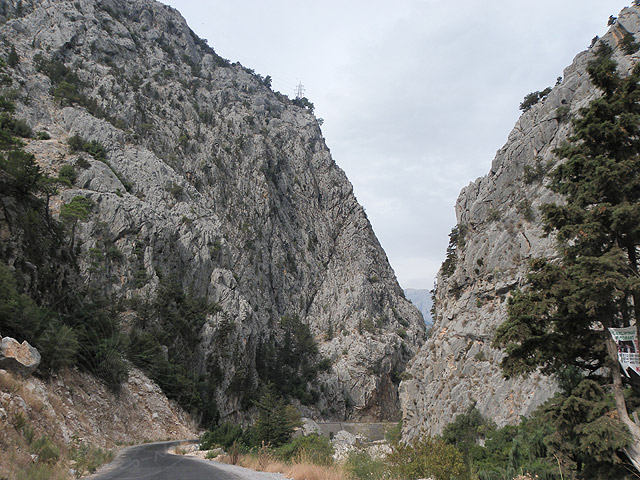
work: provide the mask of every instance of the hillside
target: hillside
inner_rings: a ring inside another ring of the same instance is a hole
[[[57,251],[38,256],[27,244],[30,231],[19,216],[21,199],[3,192],[3,261],[15,274],[19,287],[46,306],[82,287],[82,292],[100,292],[103,304],[114,307],[119,331],[127,337],[130,359],[178,399],[186,392],[172,380],[187,377],[200,393],[183,401],[204,411],[208,420],[247,420],[255,396],[268,382],[279,383],[283,393],[308,415],[329,419],[396,419],[400,413],[397,389],[401,373],[424,339],[424,324],[418,311],[405,297],[347,177],[332,159],[308,99],[291,100],[269,88],[269,81],[242,65],[226,61],[192,32],[176,10],[151,0],[37,0],[28,2],[2,1],[1,57],[8,59],[3,94],[15,104],[15,116],[34,132],[23,137],[24,149],[49,178],[67,178],[53,189],[33,193],[50,207],[52,232],[58,232]]]
[[[401,389],[406,434],[411,438],[423,429],[435,435],[475,400],[479,412],[501,425],[512,424],[531,412],[557,390],[554,381],[537,373],[526,379],[518,378],[504,379],[499,364],[505,353],[491,346],[496,329],[506,318],[507,300],[514,289],[525,286],[529,260],[536,257],[555,258],[555,237],[544,234],[540,209],[541,204],[563,201],[548,188],[548,174],[559,161],[553,150],[566,142],[571,133],[571,118],[600,94],[590,81],[586,68],[599,44],[605,43],[611,47],[620,73],[626,76],[638,61],[638,53],[626,54],[623,41],[630,34],[637,39],[640,31],[638,7],[625,8],[606,34],[589,49],[579,54],[553,88],[519,118],[506,143],[498,152],[487,175],[476,180],[462,190],[456,204],[457,225],[450,238],[449,253],[438,275],[434,324],[431,336],[411,363]]]

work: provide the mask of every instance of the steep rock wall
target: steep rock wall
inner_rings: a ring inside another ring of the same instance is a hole
[[[120,298],[149,298],[164,275],[177,277],[184,288],[219,305],[219,311],[210,315],[200,334],[198,369],[207,376],[217,372],[216,399],[222,418],[239,418],[246,408],[234,390],[257,388],[256,350],[261,340],[272,335],[281,316],[296,315],[309,326],[332,365],[316,385],[319,395],[309,414],[330,418],[395,418],[399,411],[397,388],[401,372],[423,341],[424,325],[418,311],[407,301],[344,172],[333,161],[315,117],[307,109],[270,90],[263,78],[238,64],[226,62],[192,32],[175,9],[150,0],[37,0],[29,2],[2,2],[7,21],[0,27],[6,58],[12,45],[20,59],[13,72],[17,117],[25,119],[34,130],[48,132],[50,140],[29,139],[26,146],[46,172],[55,176],[63,165],[75,165],[79,175],[72,188],[65,188],[50,202],[54,215],[77,194],[89,197],[95,205],[89,220],[78,225],[75,251],[84,280]],[[104,161],[86,152],[70,153],[66,141],[73,135],[102,144],[107,154]],[[66,75],[62,80],[42,66],[49,61]]]
[[[529,414],[553,393],[555,388],[551,379],[538,375],[525,379],[504,380],[499,365],[503,352],[492,348],[491,343],[495,330],[506,318],[506,300],[513,289],[525,286],[529,260],[538,257],[554,257],[554,239],[543,234],[538,206],[563,200],[547,189],[545,175],[559,159],[552,152],[570,136],[570,118],[599,94],[590,82],[585,68],[594,55],[591,49],[579,54],[549,95],[520,117],[503,148],[498,151],[488,174],[461,190],[456,206],[457,222],[463,234],[458,242],[455,269],[450,276],[440,270],[437,282],[436,315],[431,335],[409,367],[400,388],[403,413],[405,421],[404,433],[409,439],[424,430],[436,435],[473,401],[481,413],[501,425],[517,422],[521,416]],[[619,46],[625,29],[638,39],[639,25],[638,7],[625,9],[606,35],[601,39],[615,49],[614,56],[622,72],[629,71],[638,58],[638,53],[627,57]]]

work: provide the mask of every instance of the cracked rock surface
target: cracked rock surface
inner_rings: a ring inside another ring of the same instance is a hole
[[[546,187],[548,180],[545,176],[559,160],[553,150],[567,140],[571,130],[570,118],[599,94],[590,82],[585,68],[594,55],[591,49],[576,56],[572,65],[565,69],[561,82],[553,88],[549,95],[520,117],[505,144],[498,152],[487,175],[476,180],[462,190],[456,204],[457,222],[465,233],[458,243],[455,271],[447,277],[441,269],[437,280],[436,315],[430,337],[413,360],[400,387],[405,437],[412,438],[423,430],[436,435],[473,401],[481,413],[501,426],[519,421],[520,416],[529,414],[556,391],[553,381],[540,375],[504,380],[499,365],[504,353],[490,346],[495,330],[506,318],[507,299],[513,289],[525,287],[529,260],[538,257],[552,257],[556,254],[553,237],[544,236],[539,208],[542,204],[563,201]],[[625,56],[619,45],[624,28],[638,39],[638,7],[624,9],[607,34],[601,39],[612,47],[621,72],[629,72],[639,55]]]
[[[78,175],[72,188],[65,188],[49,202],[55,216],[62,204],[81,194],[95,203],[89,220],[78,225],[76,242],[80,269],[86,281],[120,298],[152,297],[162,275],[173,275],[187,289],[222,308],[209,316],[198,337],[198,370],[204,375],[217,375],[216,400],[222,419],[239,419],[244,409],[231,387],[240,383],[256,386],[256,349],[261,339],[270,337],[282,315],[296,315],[309,327],[332,366],[315,385],[320,396],[307,414],[323,418],[396,419],[399,415],[398,385],[401,372],[423,342],[425,328],[420,313],[407,301],[348,179],[331,157],[316,118],[307,110],[266,86],[263,78],[241,65],[224,60],[191,31],[176,10],[152,0],[37,0],[22,3],[21,16],[12,15],[0,28],[5,56],[12,44],[20,60],[12,71],[18,118],[24,119],[36,132],[48,132],[50,140],[30,139],[26,146],[46,172],[55,176],[63,165],[75,165]],[[69,101],[58,83],[36,69],[38,58],[59,62],[75,75],[80,101]],[[100,143],[107,152],[104,161],[86,152],[70,153],[66,141],[74,135]],[[120,254],[108,259],[106,253],[113,246]]]

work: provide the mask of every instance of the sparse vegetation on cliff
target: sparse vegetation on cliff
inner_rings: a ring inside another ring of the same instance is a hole
[[[542,210],[546,230],[557,235],[559,262],[538,258],[532,261],[526,289],[516,292],[509,301],[508,318],[497,330],[494,345],[505,348],[506,356],[501,363],[505,376],[526,375],[538,369],[548,374],[562,374],[570,368],[576,377],[567,399],[551,404],[547,410],[560,436],[550,441],[575,478],[603,478],[601,471],[608,471],[612,478],[624,478],[627,456],[638,462],[637,440],[640,436],[640,428],[629,419],[625,397],[638,395],[633,383],[625,388],[619,372],[616,346],[607,329],[639,324],[640,316],[640,291],[637,250],[640,243],[640,140],[640,106],[640,67],[636,66],[629,77],[621,78],[608,46],[602,43],[595,59],[588,67],[590,79],[604,93],[580,111],[580,116],[573,120],[574,133],[569,143],[558,149],[557,154],[566,160],[553,171],[550,188],[564,196],[566,203],[543,205]],[[570,398],[600,402],[583,415],[575,413],[568,417],[566,407]],[[604,387],[614,394],[615,402],[606,397]],[[605,387],[612,382],[613,390]]]

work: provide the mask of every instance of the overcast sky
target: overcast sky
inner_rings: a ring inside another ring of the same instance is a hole
[[[443,260],[450,230],[456,224],[454,205],[461,188],[488,172],[496,151],[503,146],[520,113],[518,106],[526,94],[553,85],[578,52],[587,48],[594,36],[606,33],[609,15],[617,15],[631,0],[458,0],[323,0],[163,0],[180,11],[194,31],[214,48],[219,55],[273,78],[273,89],[294,98],[296,85],[303,83],[306,97],[315,104],[315,115],[324,119],[323,134],[337,164],[346,171],[403,288],[431,288],[437,270]]]

